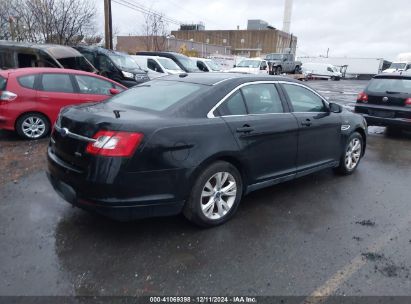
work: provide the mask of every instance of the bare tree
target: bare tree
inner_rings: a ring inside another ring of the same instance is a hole
[[[167,32],[167,24],[164,19],[164,15],[152,12],[149,12],[144,15],[144,22],[142,28],[142,35],[144,36],[143,40],[146,50],[151,51],[159,51],[165,49]]]
[[[8,10],[0,12],[0,36],[4,36],[3,31],[5,19],[9,18],[13,18],[13,33],[8,31],[9,35],[4,39],[8,39],[14,36],[16,40],[23,41],[52,43],[63,44],[76,44],[81,41],[86,37],[95,35],[95,25],[94,21],[96,12],[94,1],[90,0],[1,0],[0,5],[3,6],[2,2],[7,2]]]

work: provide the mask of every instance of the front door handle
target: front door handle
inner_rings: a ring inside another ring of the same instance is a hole
[[[310,119],[306,119],[306,120],[301,122],[301,125],[306,127],[310,127],[312,124],[312,123]]]
[[[255,130],[253,129],[255,128],[253,128],[248,125],[244,125],[243,127],[240,127],[236,129],[236,132],[239,133],[249,133]]]

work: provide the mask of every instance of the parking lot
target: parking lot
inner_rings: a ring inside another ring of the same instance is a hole
[[[31,142],[20,140],[12,133],[0,132],[0,261],[0,295],[294,295],[302,296],[355,295],[411,295],[411,224],[410,191],[411,133],[394,136],[387,135],[382,127],[370,127],[366,154],[355,174],[341,178],[328,170],[252,193],[242,202],[236,215],[230,222],[213,229],[199,229],[180,216],[150,219],[126,223],[115,222],[71,207],[55,193],[45,176],[45,153],[47,139]],[[345,104],[353,101],[367,82],[343,80],[339,81],[311,81],[306,83],[333,101]]]

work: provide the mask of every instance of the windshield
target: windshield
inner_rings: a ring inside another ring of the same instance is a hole
[[[383,78],[375,78],[370,81],[370,82],[367,88],[367,91],[379,93],[385,93],[389,92],[396,93],[404,93],[411,94],[411,79],[405,79],[395,78],[391,79]]]
[[[108,102],[111,102],[128,106],[156,111],[160,111],[164,110],[180,101],[186,97],[201,89],[204,86],[197,84],[173,81],[152,81],[145,84],[136,86],[110,99]]]
[[[121,69],[130,70],[136,69],[140,69],[139,65],[133,60],[131,56],[127,55],[119,54],[109,54],[109,58],[113,61],[113,63]]]
[[[96,71],[92,65],[82,56],[75,56],[77,57],[73,57],[59,58],[58,60],[59,62],[64,68],[71,69],[81,70],[90,72],[94,72]]]
[[[180,67],[172,60],[167,58],[158,58],[158,60],[163,67],[168,70],[182,71]]]
[[[390,69],[405,69],[406,63],[392,63],[390,67]]]
[[[196,63],[192,60],[189,58],[182,57],[178,57],[177,59],[187,70],[191,72],[200,71],[196,65]]]
[[[262,61],[259,60],[244,60],[240,62],[237,66],[238,67],[247,67],[258,68],[260,66],[260,62]]]
[[[214,61],[212,60],[208,60],[206,61],[208,66],[214,71],[220,71],[222,70],[222,66]]]
[[[283,58],[283,54],[269,54],[265,57],[268,59],[273,60],[281,60]]]

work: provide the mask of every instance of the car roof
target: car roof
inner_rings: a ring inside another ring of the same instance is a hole
[[[54,44],[40,44],[32,43],[16,42],[0,40],[0,46],[12,49],[24,48],[31,49],[43,50],[48,52],[52,55],[58,59],[62,58],[82,56],[79,52],[70,46],[66,46]]]
[[[0,70],[0,74],[4,77],[9,77],[10,73],[17,77],[20,76],[25,75],[29,75],[45,73],[62,74],[73,74],[89,76],[93,76],[99,78],[104,79],[125,88],[123,85],[116,82],[112,80],[96,74],[80,70],[71,69],[51,68],[17,68],[19,69]]]
[[[98,46],[90,46],[81,45],[77,46],[74,46],[72,47],[78,50],[86,50],[95,52],[107,55],[113,54],[116,55],[129,55],[126,53],[108,49]]]
[[[410,73],[398,72],[396,73],[385,73],[379,74],[373,77],[373,78],[380,79],[411,79],[411,75]]]
[[[230,81],[241,81],[245,82],[262,81],[279,81],[298,82],[290,78],[278,76],[253,75],[251,74],[221,72],[211,73],[200,73],[186,73],[178,75],[171,75],[163,77],[159,80],[164,81],[162,80],[169,81],[174,80],[174,81],[194,83],[212,86],[223,82]]]

